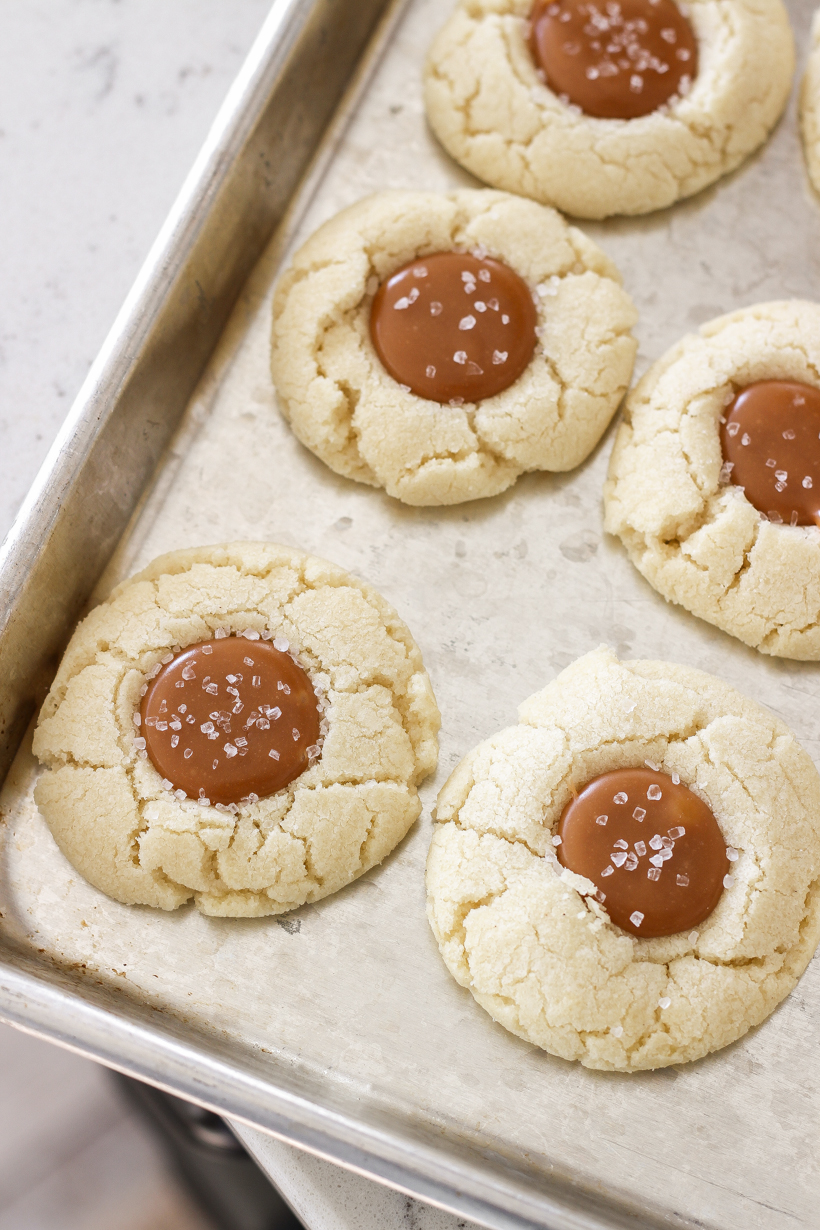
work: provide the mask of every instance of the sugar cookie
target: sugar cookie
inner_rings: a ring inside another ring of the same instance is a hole
[[[428,119],[439,140],[456,160],[489,185],[532,197],[578,217],[601,218],[614,214],[639,214],[666,207],[699,191],[736,167],[765,140],[786,105],[794,69],[794,45],[782,0],[693,0],[686,9],[698,43],[698,70],[687,92],[648,114],[626,120],[589,115],[549,88],[530,48],[532,0],[463,0],[433,43],[426,67],[425,94]],[[613,17],[599,4],[596,20],[611,23]]]
[[[519,722],[469,752],[440,792],[427,870],[428,916],[444,960],[456,980],[505,1028],[551,1053],[593,1068],[633,1072],[696,1059],[737,1039],[763,1020],[797,983],[820,938],[820,780],[811,760],[781,721],[713,676],[684,666],[648,661],[621,662],[603,647],[581,658],[519,708]],[[673,900],[672,926],[684,916],[677,904],[697,887],[688,880],[705,869],[689,819],[671,824],[660,810],[666,788],[682,792],[719,826],[717,904],[694,928],[654,938],[639,938],[663,894]],[[607,783],[592,825],[608,848],[590,865],[598,883],[562,865],[555,853],[568,841],[567,814],[589,784],[626,770],[645,776],[631,796]],[[611,922],[606,903],[624,892],[645,893],[629,932]]]
[[[465,190],[445,194],[393,191],[376,194],[333,217],[301,248],[280,280],[275,296],[271,370],[282,410],[299,439],[337,473],[378,487],[410,505],[450,504],[503,492],[526,470],[572,470],[598,443],[629,383],[636,346],[630,332],[637,315],[614,266],[601,250],[553,210],[504,193]],[[464,259],[453,290],[452,271],[444,271],[444,291],[429,294],[426,283],[440,276],[432,261],[455,251]],[[371,315],[387,293],[388,328],[373,330]],[[511,365],[520,373],[508,387],[497,388],[496,374]],[[537,335],[519,357],[514,342],[535,325]],[[414,344],[408,348],[393,326],[399,320]],[[509,275],[501,286],[496,266],[501,262]],[[518,285],[526,287],[535,302],[523,302]],[[418,337],[431,353],[421,362]],[[511,342],[499,340],[509,328]]]
[[[766,654],[805,660],[820,659],[820,530],[813,524],[787,524],[776,503],[778,475],[785,475],[780,487],[802,490],[804,481],[811,485],[811,463],[793,460],[785,471],[781,467],[790,442],[784,438],[763,461],[773,479],[772,502],[760,511],[733,479],[732,458],[721,451],[721,423],[739,391],[758,382],[794,382],[820,389],[820,306],[806,301],[781,301],[746,308],[705,324],[697,335],[686,337],[651,368],[627,398],[623,422],[617,433],[604,492],[605,529],[621,538],[635,566],[662,595]]]
[[[238,543],[168,553],[121,585],[77,627],[42,710],[33,749],[46,768],[35,788],[36,801],[62,851],[86,879],[116,900],[173,910],[193,897],[203,914],[254,917],[278,913],[329,895],[384,859],[419,816],[417,784],[436,767],[439,714],[419,651],[404,623],[373,589],[332,564],[285,547],[264,543]]]

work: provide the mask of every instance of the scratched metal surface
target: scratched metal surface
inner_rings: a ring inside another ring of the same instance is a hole
[[[340,208],[371,191],[388,186],[442,189],[474,182],[443,154],[424,125],[419,71],[429,39],[448,11],[439,0],[412,0],[299,226],[278,236],[251,281],[156,482],[98,592],[165,550],[238,538],[276,539],[325,556],[373,582],[405,618],[421,646],[443,714],[440,769],[424,789],[425,814],[387,862],[338,895],[277,921],[206,920],[187,908],[171,916],[112,903],[83,882],[61,857],[32,804],[33,765],[27,740],[5,792],[0,908],[5,936],[63,965],[83,966],[116,995],[124,988],[184,1026],[219,1032],[238,1061],[262,1048],[277,1062],[357,1099],[362,1111],[382,1107],[445,1139],[522,1158],[535,1174],[560,1174],[612,1201],[655,1212],[663,1225],[774,1229],[816,1226],[820,1194],[820,1075],[814,1046],[820,1002],[820,964],[813,962],[797,989],[764,1025],[730,1048],[692,1065],[629,1077],[593,1073],[543,1054],[499,1028],[446,973],[424,918],[423,870],[435,793],[459,758],[478,741],[515,720],[516,705],[579,655],[605,641],[626,657],[668,658],[713,672],[772,709],[788,723],[817,762],[820,757],[819,667],[766,659],[661,600],[633,570],[618,543],[602,535],[600,494],[613,435],[573,474],[527,476],[500,498],[448,509],[413,510],[335,476],[298,445],[276,411],[266,365],[270,289],[284,253]],[[766,299],[817,294],[820,210],[804,175],[794,103],[768,145],[735,174],[693,200],[645,219],[584,225],[615,259],[640,310],[638,375],[686,331],[721,312]],[[809,3],[793,0],[791,10],[802,63],[808,43]]]

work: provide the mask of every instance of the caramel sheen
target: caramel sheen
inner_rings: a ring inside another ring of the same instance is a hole
[[[529,286],[511,268],[497,260],[449,251],[415,260],[396,271],[379,289],[373,301],[370,320],[371,337],[379,359],[392,377],[420,397],[441,403],[476,402],[495,395],[511,385],[530,363],[536,343],[537,314]]]
[[[751,504],[772,521],[795,525],[815,525],[820,517],[820,390],[802,383],[772,380],[749,385],[736,396],[726,413],[721,429],[721,444],[725,463],[724,470],[733,484],[741,486]]]
[[[263,641],[251,641],[243,637],[228,637],[194,644],[177,655],[151,682],[140,706],[140,728],[150,760],[161,775],[191,798],[205,797],[212,803],[236,803],[253,795],[260,798],[273,794],[298,777],[318,754],[320,715],[317,696],[306,673],[288,654]]]
[[[723,891],[723,879],[730,871],[725,842],[710,808],[684,785],[674,783],[668,775],[643,768],[617,770],[592,779],[564,809],[556,833],[562,838],[556,852],[561,864],[590,880],[599,888],[599,897],[614,924],[641,938],[671,935],[697,926],[714,910]]]
[[[651,113],[677,95],[687,93],[696,74],[698,62],[697,42],[691,26],[673,0],[539,0],[532,11],[531,51],[551,90],[592,117],[630,119]]]

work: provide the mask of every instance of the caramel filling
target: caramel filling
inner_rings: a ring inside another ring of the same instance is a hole
[[[226,804],[268,796],[288,785],[319,757],[320,710],[316,693],[305,671],[285,652],[264,641],[231,636],[190,645],[165,665],[149,685],[140,706],[140,730],[148,757],[165,780],[188,797]]]
[[[713,912],[728,881],[735,851],[727,848],[711,809],[688,788],[663,773],[644,768],[616,770],[593,778],[565,808],[557,828],[557,857],[564,866],[593,882],[612,923],[641,938],[671,935],[694,928]]]
[[[550,89],[588,115],[601,118],[631,119],[649,114],[676,97],[686,95],[698,70],[698,47],[691,24],[672,0],[538,0],[532,12],[531,52]]]
[[[742,488],[749,502],[772,521],[789,525],[815,525],[820,515],[820,390],[803,383],[773,380],[750,384],[737,395],[726,412],[720,435],[724,462],[723,476]]]
[[[445,405],[478,402],[501,392],[516,381],[531,360],[536,343],[537,313],[530,288],[509,266],[497,260],[449,251],[421,258],[402,267],[381,285],[372,304],[370,323],[371,339],[382,363],[393,379],[419,396]]]

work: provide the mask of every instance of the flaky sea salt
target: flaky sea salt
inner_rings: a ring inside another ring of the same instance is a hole
[[[694,945],[697,941],[699,937],[699,932],[696,930],[694,930],[689,933],[688,938],[689,943]]]
[[[656,783],[649,786],[647,793],[647,798],[652,801],[659,801],[662,797],[662,792],[660,788]]]
[[[624,851],[616,851],[610,855],[611,862],[618,868],[622,867],[626,860],[627,856]]]
[[[611,866],[607,866],[600,873],[601,877],[606,877],[614,874],[614,870]]]
[[[615,1026],[610,1029],[611,1035],[617,1038],[622,1037],[623,1033],[623,1028],[620,1024]]]
[[[668,830],[668,837],[675,842],[685,835],[686,829],[682,826],[676,826]]]
[[[644,919],[644,915],[642,912],[635,910],[630,916],[630,921],[635,927],[639,927],[642,923]]]
[[[554,847],[562,845],[562,838],[560,835],[554,835],[551,840]]]
[[[726,855],[727,859],[731,862],[736,862],[739,857],[738,851],[732,847],[727,847],[726,851]]]
[[[671,1003],[671,998],[664,996],[658,999],[658,1007],[662,1009],[666,1009],[670,1007]]]
[[[613,798],[613,802],[618,805],[624,805],[628,800],[628,796],[625,792],[621,791],[615,794]]]
[[[724,887],[728,889],[732,887],[735,882],[735,878],[731,874],[727,874],[723,879],[723,883]]]
[[[596,817],[596,824],[601,825],[606,825],[608,820],[608,815],[603,814]]]
[[[643,822],[646,815],[645,809],[638,807],[636,807],[633,812],[633,818],[638,822]]]

